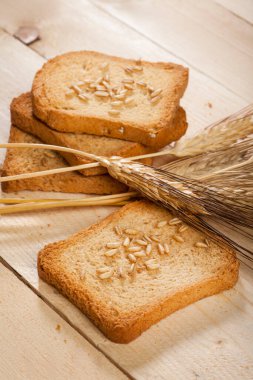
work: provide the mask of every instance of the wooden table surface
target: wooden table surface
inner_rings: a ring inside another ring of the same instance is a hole
[[[84,315],[54,289],[38,279],[36,265],[37,252],[48,242],[60,240],[102,218],[112,212],[113,208],[98,208],[58,210],[5,216],[0,217],[0,309],[0,379],[6,380],[25,379],[147,379],[253,379],[253,272],[247,265],[241,264],[240,278],[235,288],[227,292],[198,302],[170,316],[154,326],[135,341],[127,345],[117,345],[107,340]],[[47,58],[69,50],[91,49],[128,57],[172,61],[186,65],[190,68],[190,83],[182,103],[187,112],[189,123],[189,136],[210,123],[239,109],[252,101],[253,87],[253,0],[93,0],[52,0],[0,0],[0,142],[7,142],[10,124],[9,105],[12,98],[30,89],[34,74]],[[40,33],[40,39],[27,46],[13,36],[20,26],[36,26]],[[0,154],[0,162],[4,156],[3,150]],[[22,191],[21,196],[30,194]],[[35,193],[36,198],[42,194]]]

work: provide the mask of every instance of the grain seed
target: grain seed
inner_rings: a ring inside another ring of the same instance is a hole
[[[135,252],[134,255],[134,256],[139,258],[140,257],[145,257],[146,256],[145,251],[142,250],[142,251]]]
[[[165,251],[165,250],[162,244],[159,243],[158,246],[158,250],[161,255],[164,255]]]
[[[99,275],[99,278],[102,279],[108,279],[112,277],[113,271],[113,270],[106,272]]]
[[[167,225],[167,221],[160,221],[159,223],[158,221],[157,227],[159,228],[164,226]]]
[[[178,230],[180,233],[186,231],[189,227],[187,225],[184,225],[180,226],[179,230]]]
[[[133,103],[134,102],[134,98],[133,97],[129,97],[125,100],[125,104],[128,105]]]
[[[149,137],[152,138],[156,138],[156,134],[154,133],[149,133]]]
[[[115,231],[117,235],[121,236],[122,235],[122,231],[120,227],[119,226],[115,226],[114,228],[114,232]]]
[[[123,134],[124,132],[124,127],[120,127],[118,130],[119,133]]]
[[[51,158],[55,158],[56,154],[55,156],[55,152],[51,151],[46,151],[45,149],[44,154],[45,156]]]
[[[129,254],[127,255],[129,256],[127,256],[130,261],[131,262],[135,263],[136,261],[136,257],[131,253]]]
[[[83,91],[82,90],[79,86],[75,85],[73,85],[71,86],[74,91],[78,94],[79,94]]]
[[[152,250],[152,245],[150,244],[148,244],[146,248],[146,255],[149,256]]]
[[[108,82],[104,81],[102,81],[103,86],[108,90],[110,90],[110,84],[109,86]]]
[[[135,268],[135,264],[133,263],[132,263],[128,271],[129,274],[133,273]]]
[[[209,240],[208,239],[204,239],[204,241],[209,248]]]
[[[123,78],[122,83],[126,84],[124,83],[133,84],[134,82],[134,80],[129,78],[130,79],[126,78],[128,79],[124,79]]]
[[[108,97],[109,95],[109,93],[105,91],[96,91],[94,94],[99,97]]]
[[[146,239],[144,240],[148,240],[147,241],[152,243],[152,241],[150,237],[146,234],[145,234],[142,236]]]
[[[121,243],[119,242],[109,242],[111,243],[107,243],[106,246],[108,248],[116,248],[120,247]]]
[[[209,246],[203,242],[198,242],[194,245],[198,248],[206,248]]]
[[[114,99],[121,100],[122,100],[126,97],[126,93],[124,93],[120,94],[114,95]]]
[[[122,267],[118,267],[117,272],[119,277],[125,278],[125,274]]]
[[[87,95],[83,94],[79,94],[78,97],[82,100],[86,102],[90,99]]]
[[[117,101],[115,101],[111,102],[111,106],[114,107],[118,107],[122,106],[123,102],[119,100]]]
[[[131,68],[135,71],[143,71],[143,67],[139,65],[138,66],[134,66]]]
[[[86,84],[90,84],[94,82],[92,79],[84,79],[84,83]]]
[[[157,96],[153,98],[149,101],[151,102],[149,103],[154,104],[161,100],[161,96]]]
[[[114,256],[117,252],[118,254],[118,249],[112,249],[107,251],[103,254],[108,257]]]
[[[177,218],[174,218],[169,221],[169,225],[176,225],[182,223],[182,221],[181,220]]]
[[[66,97],[73,97],[75,95],[75,91],[74,91],[71,89],[69,90],[65,93]]]
[[[97,271],[99,273],[103,273],[107,272],[111,270],[111,267],[105,266],[98,268]]]
[[[100,77],[95,81],[96,85],[100,84],[104,78],[105,77],[100,76],[102,77]]]
[[[155,264],[151,264],[146,267],[150,270],[155,270],[160,268],[160,264],[158,263],[153,263]]]
[[[134,88],[131,84],[125,83],[124,86],[125,88],[132,91],[133,89],[134,91]]]
[[[129,66],[125,68],[125,70],[128,74],[132,74],[132,70],[133,72],[132,67],[133,66]]]
[[[129,237],[126,237],[123,243],[124,248],[125,247],[128,247],[130,243],[130,241]]]
[[[107,92],[106,88],[105,87],[101,85],[97,85],[96,88],[97,91],[102,91],[105,92],[103,91]]]
[[[142,246],[147,246],[147,242],[143,240],[139,239],[135,241],[137,242],[136,243]]]
[[[154,88],[152,86],[148,85],[147,88],[150,93],[154,92]]]
[[[150,98],[153,98],[161,94],[162,90],[163,89],[158,89],[154,91],[153,91],[150,96],[152,97]]]
[[[134,235],[138,234],[138,231],[134,229],[125,229],[125,233],[130,235]]]
[[[153,236],[150,236],[152,240],[159,243],[160,241],[159,237],[155,236],[151,235]]]
[[[118,110],[111,109],[113,110],[109,110],[108,112],[110,115],[117,116],[120,114],[120,111]]]
[[[173,237],[172,237],[175,241],[183,243],[184,241],[184,240],[181,236],[177,235],[173,235]]]
[[[105,80],[103,81],[110,82],[110,78],[108,73],[106,74],[105,74],[103,78]]]
[[[141,250],[141,247],[139,246],[130,246],[129,248],[128,246],[128,251],[131,252],[136,252]]]
[[[164,250],[167,255],[168,253],[169,255],[170,251],[169,247],[167,243],[165,243],[164,246]]]
[[[147,87],[147,84],[144,82],[140,81],[135,83],[137,84],[137,85],[141,87]]]
[[[152,270],[157,269],[161,266],[160,265],[157,261],[156,259],[152,259],[147,261],[146,260],[145,264],[147,268],[147,269]]]

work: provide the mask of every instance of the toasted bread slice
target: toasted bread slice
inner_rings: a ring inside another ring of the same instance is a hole
[[[85,134],[64,133],[53,130],[34,116],[33,115],[32,110],[31,93],[25,93],[16,98],[13,99],[10,107],[12,124],[24,131],[35,135],[45,143],[50,144],[68,147],[104,156],[118,156],[127,157],[154,152],[154,149],[146,147],[138,143],[132,142],[100,136]],[[59,153],[72,165],[86,164],[92,162],[91,160],[78,156],[64,152]],[[104,167],[97,167],[80,170],[81,173],[87,176],[94,175],[100,175],[108,172]],[[152,164],[152,158],[148,158],[141,161],[147,164]]]
[[[88,51],[66,53],[48,61],[36,75],[33,82],[32,90],[33,108],[35,115],[52,128],[64,132],[85,133],[106,136],[125,140],[138,142],[144,145],[159,148],[164,146],[173,141],[177,140],[185,133],[187,126],[185,121],[180,123],[175,119],[179,104],[188,82],[188,70],[182,66],[170,63],[154,63],[114,57],[100,53]]]
[[[191,228],[181,232],[182,243],[177,241],[172,238],[178,231],[179,225],[169,225],[172,216],[167,210],[147,201],[138,201],[125,206],[102,221],[72,236],[67,240],[48,245],[38,255],[38,271],[41,278],[54,286],[65,295],[91,319],[100,330],[110,339],[115,342],[124,343],[130,342],[153,324],[175,311],[203,298],[230,288],[236,283],[238,275],[238,262],[234,252],[225,246],[221,247],[210,240],[207,247],[199,248],[195,245],[198,241],[204,243],[205,235]],[[135,238],[129,246],[139,246],[142,253],[134,252],[129,256],[131,250],[125,241],[126,237]],[[152,237],[156,234],[156,242]]]
[[[76,172],[65,172],[67,173],[57,174],[35,178],[18,180],[2,183],[2,190],[5,192],[13,192],[22,190],[43,191],[51,191],[69,193],[105,194],[112,194],[127,191],[127,187],[109,176],[105,175],[86,177]],[[63,158],[53,151],[49,150],[43,150],[27,148],[21,149],[13,148],[7,150],[6,157],[3,166],[2,176],[14,175],[24,173],[51,169],[63,167],[67,165]],[[13,126],[11,128],[9,142],[42,143],[39,139]]]

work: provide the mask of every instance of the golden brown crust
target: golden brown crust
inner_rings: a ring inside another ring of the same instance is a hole
[[[156,302],[149,304],[144,307],[137,307],[133,310],[119,313],[114,313],[106,301],[97,300],[96,294],[93,290],[85,286],[85,282],[80,283],[68,270],[68,266],[64,266],[64,258],[61,262],[61,254],[80,240],[84,242],[85,238],[95,234],[98,230],[102,230],[109,224],[115,225],[125,214],[137,209],[141,212],[147,207],[150,207],[151,202],[145,201],[138,201],[125,206],[102,221],[74,235],[67,240],[51,244],[47,246],[39,252],[38,259],[38,271],[40,278],[54,286],[90,318],[101,331],[111,340],[118,343],[128,343],[137,337],[152,325],[173,312],[182,308],[202,298],[215,294],[232,287],[237,282],[239,265],[234,253],[225,247],[223,248],[224,256],[229,257],[221,263],[215,273],[210,273],[206,279],[193,285],[187,286],[171,295],[167,296],[158,297]]]
[[[109,59],[122,65],[130,65],[135,63],[135,61],[106,55],[99,53],[86,51],[80,52],[70,52],[54,58],[45,63],[41,70],[36,73],[32,88],[32,92],[33,110],[37,117],[46,122],[46,124],[56,130],[66,132],[85,133],[112,137],[140,143],[157,149],[166,145],[171,142],[180,138],[185,132],[187,125],[183,123],[174,130],[172,126],[178,106],[180,100],[187,86],[188,80],[188,70],[182,66],[170,63],[154,63],[142,61],[142,65],[148,67],[155,67],[165,71],[173,71],[174,79],[169,88],[165,89],[162,104],[163,108],[159,117],[154,121],[150,121],[149,116],[145,122],[138,122],[138,114],[135,121],[119,120],[109,116],[105,117],[100,117],[97,115],[87,114],[73,110],[64,109],[53,104],[52,99],[49,99],[45,86],[47,80],[51,77],[51,73],[62,64],[63,59],[65,65],[74,60],[83,59],[89,56],[101,57],[108,60]],[[119,128],[124,128],[124,136],[119,132]],[[157,137],[151,137],[154,131]]]
[[[115,180],[108,175],[104,175],[89,177],[85,177],[77,172],[67,172],[69,173],[56,174],[48,176],[6,182],[2,183],[2,191],[7,192],[12,192],[24,190],[39,191],[51,191],[69,193],[106,194],[112,194],[127,191],[127,187],[119,182]],[[53,157],[47,157],[44,150],[37,150],[36,153],[32,150],[16,149],[8,149],[6,155],[5,160],[3,165],[2,176],[21,174],[27,172],[50,169],[67,166],[60,156],[52,152]],[[39,140],[13,126],[12,125],[10,132],[9,142],[27,142],[40,143]],[[42,165],[45,161],[47,163]]]
[[[25,93],[13,99],[10,107],[12,124],[16,126],[25,132],[30,133],[36,136],[44,142],[50,144],[69,147],[75,149],[81,149],[81,143],[77,141],[81,139],[85,145],[90,145],[89,152],[93,153],[92,145],[99,144],[101,148],[100,151],[100,155],[104,155],[117,156],[127,157],[150,153],[155,150],[137,143],[131,142],[127,142],[120,140],[97,136],[92,136],[83,134],[76,135],[76,139],[73,139],[73,134],[58,132],[52,129],[35,117],[32,113],[31,93]],[[91,160],[68,153],[62,152],[58,152],[72,165],[78,165],[92,162]],[[99,175],[108,173],[106,169],[102,167],[97,167],[80,170],[81,173],[86,176]],[[148,158],[141,161],[149,165],[152,165],[152,159]]]

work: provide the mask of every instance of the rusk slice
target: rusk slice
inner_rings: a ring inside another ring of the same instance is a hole
[[[41,278],[54,286],[84,312],[106,336],[114,342],[125,343],[132,341],[152,325],[173,312],[203,298],[230,288],[237,282],[239,265],[234,252],[224,246],[220,246],[213,242],[205,240],[205,235],[191,228],[182,228],[182,224],[169,225],[173,217],[167,210],[147,201],[138,201],[125,206],[102,221],[72,236],[67,240],[47,245],[38,255],[38,271]],[[129,244],[127,237],[135,240]]]
[[[154,149],[146,147],[138,143],[115,139],[107,137],[84,134],[64,133],[53,130],[34,116],[32,110],[31,93],[25,93],[16,98],[13,99],[10,107],[12,124],[24,131],[35,135],[45,143],[55,145],[63,146],[88,152],[89,153],[106,156],[118,156],[127,157],[154,152]],[[93,161],[86,158],[63,152],[58,152],[72,165],[76,165],[89,163]],[[107,173],[106,169],[102,167],[97,167],[80,170],[81,173],[87,176],[96,175]],[[148,158],[141,161],[147,164],[152,164],[152,159]]]
[[[109,176],[105,175],[86,177],[76,172],[65,172],[67,173],[57,174],[29,179],[25,179],[1,183],[3,192],[13,192],[23,190],[28,190],[37,191],[37,190],[50,192],[51,191],[69,193],[105,194],[112,194],[127,191],[127,187]],[[7,150],[6,157],[3,166],[2,176],[6,176],[32,172],[57,168],[68,166],[62,157],[55,152],[50,150],[43,150],[27,148],[13,148]],[[9,142],[41,143],[41,141],[35,137],[20,130],[13,126],[11,128]]]
[[[85,133],[133,141],[156,148],[162,147],[173,141],[177,140],[185,133],[187,126],[186,122],[175,119],[179,104],[188,82],[188,70],[182,66],[176,64],[160,62],[156,63],[120,58],[89,51],[67,53],[49,60],[35,76],[32,88],[33,110],[36,116],[54,129],[64,132]]]

